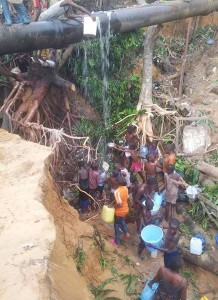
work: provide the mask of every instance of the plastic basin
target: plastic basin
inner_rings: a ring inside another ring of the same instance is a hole
[[[149,244],[148,243],[158,247],[160,247],[162,238],[163,238],[163,230],[159,227],[155,225],[149,225],[145,227],[144,227],[142,231],[141,232],[141,237],[145,243],[145,244]],[[146,249],[151,252],[157,251],[157,250],[153,248],[146,245]]]

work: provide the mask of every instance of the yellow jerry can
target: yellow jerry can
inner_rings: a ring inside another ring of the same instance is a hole
[[[114,221],[115,208],[111,208],[106,205],[104,205],[102,209],[101,216],[104,222],[107,223],[113,223]]]

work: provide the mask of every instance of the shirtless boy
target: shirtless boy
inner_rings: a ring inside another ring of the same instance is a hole
[[[146,184],[142,184],[139,186],[136,194],[134,200],[137,212],[137,218],[136,222],[137,226],[137,231],[139,234],[141,230],[142,220],[143,206],[142,202],[147,199],[153,199],[155,192],[157,192],[157,182],[156,178],[150,177],[152,178],[148,178],[147,182],[147,186]]]
[[[162,252],[164,252],[164,265],[167,269],[169,267],[169,263],[172,258],[178,255],[178,250],[177,248],[180,236],[179,229],[179,221],[176,219],[172,219],[169,224],[169,227],[166,234],[164,238],[164,242],[163,247],[159,247],[153,246],[149,244],[149,246],[150,246]]]
[[[144,168],[146,172],[147,176],[147,178],[152,177],[156,177],[156,173],[157,161],[155,161],[155,158],[153,154],[151,153],[146,156],[147,160],[148,161],[144,164]]]

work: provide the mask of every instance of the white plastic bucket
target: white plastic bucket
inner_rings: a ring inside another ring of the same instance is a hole
[[[161,241],[163,237],[163,231],[159,226],[153,225],[149,225],[145,227],[144,227],[142,231],[141,232],[141,236],[145,244],[149,244],[148,243],[158,247],[161,245]],[[146,249],[151,252],[153,252],[157,251],[157,250],[153,248],[146,245],[146,246]]]
[[[84,35],[89,36],[96,36],[97,30],[97,22],[92,20],[92,18],[90,17],[84,17],[83,32]]]
[[[152,252],[151,253],[151,257],[153,258],[157,258],[157,255],[158,251],[157,250]]]
[[[201,255],[203,251],[202,242],[202,240],[198,238],[194,237],[192,237],[190,243],[190,253],[197,255]]]

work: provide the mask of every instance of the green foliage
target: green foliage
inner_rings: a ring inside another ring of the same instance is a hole
[[[176,159],[175,168],[176,171],[185,176],[185,180],[188,184],[193,185],[197,184],[198,183],[199,175],[199,170],[196,168],[194,163],[190,161],[187,160],[183,157],[178,156]]]
[[[202,119],[197,120],[196,123],[197,125],[201,125],[207,128],[211,131],[214,131],[215,130],[215,126],[213,121],[211,119],[209,115],[209,112],[204,110],[199,110],[200,112],[200,117],[205,117],[203,116],[207,117],[208,115],[208,118]]]
[[[107,259],[103,256],[102,251],[100,251],[99,258],[99,263],[103,271],[104,270],[109,266],[109,262],[108,259]]]
[[[214,204],[218,205],[218,183],[214,184],[211,184],[204,186],[202,190],[204,193],[207,199],[214,203]]]
[[[142,29],[132,32],[119,34],[110,38],[110,55],[109,59],[110,65],[108,72],[108,98],[111,114],[109,122],[109,128],[111,128],[111,124],[135,111],[136,101],[138,101],[140,90],[140,74],[129,75],[128,73],[136,63],[142,47],[144,29]],[[84,44],[85,43],[78,44],[67,63],[66,68],[66,72],[69,78],[77,83],[84,94],[87,90],[87,97],[98,111],[103,115],[102,92],[103,81],[102,72],[102,61],[100,51],[100,40],[94,40]],[[84,54],[86,50],[87,56],[87,76],[84,76],[83,63],[84,65]]]
[[[177,56],[184,50],[185,44],[185,38],[176,36],[169,37],[165,37],[161,35],[160,36],[157,40],[154,50],[154,56],[160,57],[161,58],[165,58],[172,55]]]
[[[192,208],[189,211],[189,212],[191,215],[193,220],[200,224],[203,229],[206,230],[209,224],[209,219],[207,215],[204,215],[202,208],[202,207],[199,201],[196,202],[192,204]]]
[[[183,223],[181,223],[179,227],[179,232],[180,230],[181,234],[188,238],[191,238],[192,234],[190,230],[190,228],[187,224]]]
[[[133,274],[120,274],[119,276],[122,283],[125,284],[125,293],[128,295],[139,295],[136,289],[140,281],[138,277],[139,276],[137,276]]]
[[[205,157],[204,161],[208,163],[217,167],[218,167],[218,150],[216,150],[212,152],[209,156]]]
[[[112,278],[108,278],[99,285],[96,287],[92,284],[91,284],[88,286],[90,290],[95,297],[95,300],[121,300],[120,298],[114,297],[106,297],[111,293],[115,291],[116,290],[110,289],[105,289],[106,285],[116,282],[116,279]]]
[[[86,253],[84,252],[82,244],[79,243],[75,253],[74,259],[76,263],[76,267],[79,272],[81,272],[83,267],[84,267],[85,261],[87,257]]]
[[[199,174],[200,174],[198,169],[194,168],[188,168],[185,172],[185,178],[188,183],[192,185],[194,185],[198,183],[199,178]]]
[[[169,134],[165,136],[163,141],[163,145],[170,143],[173,143],[174,141],[174,135],[171,135]]]
[[[204,27],[200,27],[195,30],[190,43],[189,46],[189,50],[192,51],[192,52],[197,50],[200,51],[204,50],[208,45],[207,44],[207,40],[209,37],[213,37],[215,33],[216,27],[210,26],[206,26]]]
[[[192,273],[190,269],[185,268],[181,270],[180,273],[183,277],[184,276],[191,285],[198,290],[199,290],[198,285],[198,278],[193,272]]]
[[[75,125],[74,125],[73,129],[76,130],[77,134],[80,136],[88,136],[94,138],[100,138],[98,137],[104,134],[104,130],[103,123],[101,125],[101,122],[97,121],[91,121],[84,118],[82,118],[79,124],[79,126]]]
[[[114,265],[112,265],[109,267],[112,274],[115,278],[117,278],[119,273],[117,269]]]

